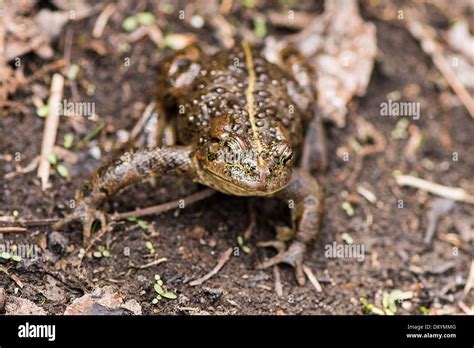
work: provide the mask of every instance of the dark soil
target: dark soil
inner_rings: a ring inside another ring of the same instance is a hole
[[[366,314],[361,297],[381,308],[382,293],[394,290],[412,291],[411,308],[398,306],[398,314],[420,314],[420,307],[427,307],[431,312],[462,313],[457,304],[470,268],[472,252],[467,242],[455,252],[445,236],[458,235],[456,221],[465,220],[473,227],[474,206],[456,202],[454,209],[439,221],[436,236],[428,247],[423,242],[427,221],[427,213],[436,197],[412,188],[399,188],[391,174],[396,169],[438,183],[474,192],[472,149],[474,145],[474,123],[462,105],[447,107],[442,99],[449,95],[456,99],[442,80],[431,60],[404,28],[383,22],[367,11],[363,11],[365,18],[376,25],[380,53],[366,95],[351,102],[347,126],[341,130],[328,124],[329,166],[327,173],[315,173],[326,189],[326,208],[320,237],[309,250],[306,262],[322,284],[323,292],[319,294],[309,282],[303,287],[298,287],[290,267],[280,267],[284,296],[278,297],[274,289],[273,270],[257,271],[255,264],[273,252],[256,248],[257,242],[274,238],[274,224],[289,224],[289,215],[285,205],[275,200],[258,198],[245,199],[218,194],[188,207],[160,215],[142,218],[150,225],[147,231],[128,221],[117,225],[93,247],[106,246],[111,255],[105,258],[86,257],[79,268],[77,255],[82,245],[80,225],[76,224],[61,233],[68,238],[66,249],[56,256],[47,246],[52,230],[47,226],[28,227],[27,233],[4,233],[2,242],[39,245],[44,251],[40,261],[2,262],[25,286],[16,294],[40,305],[50,314],[61,314],[70,302],[95,286],[115,285],[130,299],[137,299],[145,314],[209,313],[221,314]],[[73,33],[72,62],[81,66],[81,80],[96,86],[93,95],[87,96],[84,83],[77,84],[81,99],[95,103],[96,112],[107,125],[99,136],[85,147],[72,149],[79,157],[77,164],[67,164],[72,178],[67,181],[55,174],[50,177],[52,187],[43,193],[34,172],[3,179],[20,163],[24,168],[40,151],[44,120],[35,115],[35,108],[28,100],[31,90],[20,91],[11,99],[25,103],[29,112],[0,117],[0,184],[0,216],[11,216],[16,209],[24,220],[63,216],[68,212],[68,203],[83,183],[103,161],[94,159],[88,150],[94,143],[101,148],[103,157],[112,154],[119,129],[131,130],[149,99],[162,53],[147,38],[134,43],[128,53],[112,51],[102,57],[88,47],[96,16],[67,26]],[[390,92],[399,91],[404,99],[407,85],[419,85],[419,95],[410,97],[422,104],[420,120],[408,120],[426,136],[414,162],[407,161],[404,151],[408,139],[395,140],[391,135],[398,119],[380,117],[380,104]],[[167,178],[152,184],[144,183],[128,188],[110,202],[110,210],[127,211],[177,199],[198,190],[198,186]],[[347,187],[347,180],[354,170],[356,154],[350,148],[350,142],[356,133],[355,119],[357,115],[372,123],[387,142],[385,151],[365,158],[363,168],[353,187]],[[348,233],[356,243],[365,245],[365,260],[325,257],[325,246],[334,242],[343,244],[342,233]],[[217,264],[220,253],[231,247],[238,251],[218,274],[200,286],[191,287],[188,282],[209,272]],[[181,296],[175,300],[162,300],[152,306],[154,274],[160,274],[168,288]],[[59,128],[58,145],[68,131],[74,133],[78,141],[100,124],[86,120],[76,130],[69,121],[62,121]],[[236,241],[249,224],[250,209],[256,209],[257,226],[248,242],[250,253],[243,252]],[[56,279],[65,296],[49,300],[43,295],[51,277]],[[359,184],[376,194],[377,202],[374,206],[355,192]],[[17,284],[6,274],[0,273],[0,284],[6,288],[7,295],[13,295]],[[32,54],[25,58],[26,73],[47,63]],[[168,262],[146,269],[132,268],[165,256]],[[111,32],[121,32],[120,21],[110,20],[105,37]],[[340,205],[348,199],[352,204],[356,213],[349,217]],[[63,57],[64,37],[54,47],[57,55],[52,61]],[[47,75],[37,84],[49,89],[50,79]],[[145,244],[148,240],[154,245],[155,254],[151,255]],[[349,162],[337,154],[349,148]],[[124,57],[131,57],[132,63],[128,69],[123,66]],[[442,273],[437,269],[449,262],[454,264]],[[21,154],[19,163],[4,156]],[[222,288],[222,294],[216,296],[209,288]],[[474,303],[471,295],[463,300],[470,307]],[[65,87],[65,98],[71,98],[71,89]],[[134,13],[134,8],[123,9],[124,15]],[[452,161],[454,151],[458,153],[459,161]],[[184,29],[177,22],[173,30]],[[102,43],[106,49],[109,44],[105,38]],[[123,255],[126,248],[130,250],[130,256]],[[309,8],[316,13],[320,7]],[[198,35],[206,35],[205,28]]]

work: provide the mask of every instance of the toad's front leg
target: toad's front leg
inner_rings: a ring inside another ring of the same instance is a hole
[[[257,268],[261,269],[269,267],[279,263],[285,263],[291,265],[295,270],[297,280],[300,285],[304,285],[305,280],[302,268],[304,256],[307,246],[319,233],[323,209],[324,194],[316,179],[306,172],[297,168],[293,172],[292,179],[285,189],[274,195],[276,197],[290,203],[293,226],[295,234],[293,241],[287,251],[284,241],[279,240],[259,243],[259,246],[266,247],[270,246],[274,247],[279,251],[276,256],[259,264]]]
[[[102,227],[105,227],[106,223],[105,215],[101,209],[104,202],[122,189],[152,175],[156,176],[171,175],[189,178],[193,178],[196,173],[191,150],[190,147],[176,146],[168,147],[148,149],[141,149],[125,153],[118,159],[99,169],[85,185],[79,194],[76,200],[77,205],[74,212],[56,223],[52,228],[56,229],[75,220],[80,220],[83,225],[83,229],[84,243],[90,239],[92,223],[97,219],[102,223]]]

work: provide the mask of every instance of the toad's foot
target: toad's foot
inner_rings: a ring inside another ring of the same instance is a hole
[[[79,204],[72,213],[66,216],[57,222],[53,225],[53,229],[59,229],[64,226],[69,224],[74,221],[80,221],[83,226],[83,238],[84,244],[88,242],[90,238],[93,224],[96,220],[100,222],[102,230],[107,227],[107,221],[106,214],[100,210],[99,210],[83,201],[79,203]]]
[[[258,247],[273,247],[278,251],[277,255],[257,265],[257,269],[264,269],[280,263],[284,263],[289,265],[293,267],[295,271],[296,278],[299,285],[302,286],[305,284],[305,277],[302,269],[304,256],[306,249],[306,247],[304,243],[298,241],[294,241],[290,246],[288,250],[285,250],[286,246],[284,242],[279,240],[262,242],[257,244]]]
[[[283,263],[291,265],[295,270],[297,280],[299,285],[304,285],[305,281],[303,270],[303,260],[306,248],[319,233],[322,213],[323,192],[316,180],[308,173],[296,167],[293,172],[292,178],[289,184],[274,196],[288,202],[292,216],[293,228],[277,228],[277,241],[260,243],[257,245],[265,247],[270,246],[275,248],[278,252],[276,256],[258,265],[259,270],[276,264]],[[293,239],[293,241],[288,250],[286,250],[284,241]]]

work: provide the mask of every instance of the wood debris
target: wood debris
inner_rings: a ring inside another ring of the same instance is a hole
[[[451,66],[443,55],[441,47],[436,40],[436,34],[434,30],[412,17],[407,22],[407,27],[413,37],[420,41],[422,49],[426,53],[431,56],[434,63],[443,76],[457,95],[473,119],[474,117],[474,100],[456,75]]]
[[[318,105],[321,109],[325,118],[333,122],[339,127],[344,127],[346,123],[345,116],[347,112],[347,104],[353,96],[363,96],[366,91],[372,71],[377,50],[376,35],[376,28],[372,23],[364,22],[359,13],[357,0],[325,0],[325,12],[321,15],[316,17],[306,29],[294,36],[292,40],[306,57],[309,63],[318,74],[314,84],[318,94]]]
[[[221,254],[218,262],[216,266],[207,274],[200,278],[188,283],[192,286],[200,285],[209,279],[220,271],[220,270],[230,258],[232,252],[232,248],[229,248]]]
[[[474,204],[474,196],[467,193],[464,189],[460,188],[455,188],[441,185],[428,181],[412,176],[407,175],[395,174],[394,176],[397,183],[401,186],[408,186],[417,188],[442,197],[456,201],[465,202],[465,203]]]
[[[48,101],[49,111],[45,124],[43,135],[39,165],[37,175],[41,180],[42,190],[46,190],[49,186],[48,185],[51,164],[48,160],[48,156],[53,153],[54,147],[56,141],[57,131],[59,124],[60,112],[59,105],[61,105],[61,100],[63,95],[64,81],[64,77],[60,74],[57,73],[53,75],[51,86],[51,93]]]
[[[302,266],[303,270],[306,275],[316,290],[318,292],[322,292],[323,290],[317,278],[309,267],[305,265]]]

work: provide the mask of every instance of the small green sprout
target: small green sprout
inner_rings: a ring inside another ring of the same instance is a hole
[[[147,230],[149,226],[148,225],[146,221],[142,220],[137,220],[137,223],[140,228],[144,230]]]
[[[407,119],[403,118],[401,118],[396,124],[394,129],[392,130],[391,135],[394,139],[398,140],[407,138],[408,134],[407,129],[410,123]]]
[[[152,12],[140,12],[135,16],[139,24],[146,26],[151,25],[155,22],[156,19]]]
[[[430,310],[424,306],[420,306],[422,307],[419,307],[420,312],[422,312],[424,314],[429,314]]]
[[[244,238],[240,235],[238,236],[237,237],[237,241],[239,245],[246,254],[250,253],[250,248],[246,245],[244,245]]]
[[[83,259],[86,253],[84,248],[80,248],[78,256],[79,259]]]
[[[155,250],[153,244],[149,241],[148,240],[145,244],[146,247],[149,251],[152,256],[155,252]]]
[[[70,149],[72,147],[74,140],[74,134],[70,133],[67,133],[64,135],[63,146],[66,149]]]
[[[49,106],[46,104],[41,106],[36,109],[36,115],[39,117],[43,118],[47,116],[49,112]]]
[[[22,259],[22,257],[18,255],[13,255],[11,256],[11,260],[12,260],[16,262],[20,262]]]
[[[149,227],[148,223],[146,221],[139,219],[138,219],[135,217],[129,217],[128,216],[127,221],[134,222],[136,222],[139,227],[144,230],[147,230]]]
[[[47,159],[50,164],[54,166],[55,165],[57,164],[57,158],[55,154],[53,153],[51,153],[47,155]]]
[[[256,4],[255,1],[256,0],[241,0],[242,5],[247,8],[250,9],[254,8]]]
[[[96,250],[93,254],[94,257],[99,258],[106,257],[110,257],[110,252],[103,246],[99,246],[97,252]]]
[[[2,258],[8,260],[12,257],[11,256],[10,253],[6,252],[2,252],[1,254],[0,252],[0,258]]]
[[[161,295],[161,296],[171,300],[173,300],[177,298],[177,295],[175,293],[171,292],[165,292],[165,293]]]
[[[384,311],[374,306],[373,304],[369,304],[365,298],[361,296],[360,300],[366,310],[373,313],[373,314],[380,315],[385,315]]]
[[[382,302],[385,312],[389,315],[394,315],[397,311],[396,302],[401,299],[402,299],[402,291],[397,289],[389,293],[388,292],[384,292]]]
[[[59,164],[56,155],[53,153],[51,153],[47,155],[47,159],[50,164],[54,167],[60,176],[64,178],[68,178],[69,176],[69,172],[66,166]]]
[[[135,30],[139,27],[139,23],[137,18],[134,16],[130,16],[126,18],[125,19],[122,24],[123,29],[128,32],[131,32]]]
[[[7,260],[11,260],[16,262],[20,262],[22,259],[22,257],[18,255],[13,255],[7,252],[4,252],[0,253],[0,258]]]
[[[153,13],[149,12],[140,12],[133,16],[130,16],[125,19],[122,24],[123,29],[128,32],[132,32],[139,28],[141,25],[146,26],[152,25],[156,20],[156,19]]]
[[[160,276],[161,275],[156,274],[154,278],[155,279],[154,288],[154,289],[157,294],[152,300],[152,304],[157,304],[159,300],[163,298],[170,299],[168,300],[173,300],[177,298],[177,295],[173,292],[164,290],[163,287],[163,282]]]
[[[349,234],[345,232],[343,233],[342,233],[341,237],[345,243],[350,245],[354,243],[354,241],[350,234]]]
[[[341,207],[343,208],[347,215],[351,217],[354,216],[355,212],[354,208],[352,206],[349,202],[346,201],[342,203]]]
[[[68,70],[67,72],[67,76],[68,80],[75,80],[79,74],[80,68],[77,64],[72,64]]]
[[[64,178],[68,178],[69,176],[69,171],[66,166],[62,165],[63,164],[58,164],[56,167],[56,169],[59,175]]]
[[[256,37],[261,38],[265,37],[267,33],[266,23],[264,19],[260,17],[256,17],[254,21],[254,32]]]

